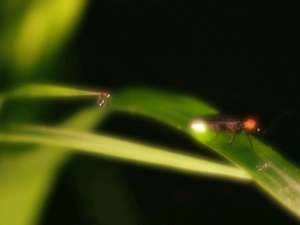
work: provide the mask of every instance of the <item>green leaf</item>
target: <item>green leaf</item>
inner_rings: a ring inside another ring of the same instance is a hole
[[[209,115],[216,114],[217,110],[202,100],[198,100],[187,96],[157,90],[138,88],[133,88],[114,94],[111,107],[112,111],[119,111],[136,115],[145,116],[169,125],[192,137],[195,141],[213,150],[227,159],[234,164],[243,169],[253,178],[257,185],[273,197],[279,203],[288,209],[298,217],[300,217],[300,172],[298,168],[286,160],[278,154],[276,149],[258,138],[251,137],[254,147],[252,148],[245,134],[240,134],[232,145],[228,144],[231,134],[225,133],[220,133],[217,141],[215,138],[215,132],[211,130],[203,133],[198,133],[191,129],[191,123],[195,118]]]
[[[21,73],[17,73],[19,77],[24,76],[24,71],[32,71],[32,69],[53,56],[53,55],[62,45],[68,38],[78,23],[86,5],[87,1],[83,0],[44,0],[42,1],[36,0],[20,3],[25,7],[21,7],[22,12],[16,13],[20,7],[10,7],[13,11],[5,16],[8,17],[4,19],[2,31],[0,38],[0,59],[11,65],[11,68]],[[12,1],[8,0],[8,4],[13,5]],[[10,21],[6,24],[4,21]],[[12,18],[15,13],[17,15]]]
[[[196,116],[203,115],[210,115],[217,114],[218,111],[210,105],[199,99],[194,98],[190,96],[185,96],[178,94],[171,94],[167,92],[163,92],[158,90],[145,89],[141,88],[134,88],[130,89],[127,89],[118,93],[112,93],[112,101],[110,107],[112,111],[120,111],[132,114],[137,114],[145,116],[156,120],[160,122],[171,126],[179,130],[184,131],[189,126],[189,122]]]
[[[111,137],[106,135],[99,135],[56,128],[46,127],[30,126],[14,126],[14,130],[18,130],[19,133],[0,134],[0,142],[9,143],[41,144],[67,148],[97,155],[107,158],[128,161],[137,164],[147,165],[160,168],[164,168],[191,174],[197,174],[213,176],[228,177],[239,180],[247,180],[251,178],[246,173],[234,167],[224,164],[206,159],[203,159],[194,155],[189,155],[171,150],[156,147],[152,147]]]
[[[23,85],[12,90],[6,93],[5,93],[4,97],[8,99],[17,98],[56,98],[77,97],[75,98],[82,97],[89,97],[98,96],[100,92],[93,91],[89,91],[81,89],[70,87],[63,86],[59,85],[41,84],[26,84],[28,85]],[[0,98],[1,100],[1,95]]]

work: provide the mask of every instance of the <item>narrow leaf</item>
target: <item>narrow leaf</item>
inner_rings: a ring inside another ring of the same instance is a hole
[[[26,133],[26,134],[12,133],[14,134],[0,134],[0,142],[13,143],[41,144],[74,149],[83,152],[92,153],[103,157],[122,160],[140,164],[169,169],[185,173],[224,177],[229,177],[233,179],[244,180],[250,179],[247,173],[234,167],[200,158],[200,157],[172,151],[170,150],[153,147],[118,139],[103,135],[98,135],[56,128],[44,127],[24,126],[17,129]],[[27,134],[28,132],[33,132],[29,134]]]
[[[4,97],[9,99],[14,98],[59,98],[74,97],[78,98],[79,97],[98,96],[100,92],[90,91],[84,90],[76,88],[57,85],[43,84],[26,84],[28,85],[23,85],[6,93],[5,93]]]

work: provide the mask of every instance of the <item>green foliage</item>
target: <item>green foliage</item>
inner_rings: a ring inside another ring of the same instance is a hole
[[[186,96],[157,90],[134,88],[115,93],[110,104],[104,114],[116,111],[147,117],[166,124],[189,136],[199,143],[213,150],[244,170],[245,172],[233,167],[199,158],[199,156],[189,156],[182,153],[177,153],[172,150],[151,147],[114,138],[104,135],[99,135],[66,129],[41,126],[22,125],[14,124],[9,132],[0,134],[0,142],[11,143],[43,144],[67,149],[71,149],[94,154],[103,157],[129,161],[127,162],[154,166],[160,168],[167,168],[182,172],[230,177],[236,179],[249,179],[248,173],[258,186],[268,193],[281,204],[297,215],[299,206],[299,183],[300,173],[298,169],[279,155],[272,147],[253,137],[253,149],[244,134],[240,135],[232,145],[228,144],[230,134],[220,133],[218,140],[214,139],[213,131],[198,133],[191,129],[191,122],[198,117],[217,113],[217,110],[202,101]],[[53,96],[51,92],[52,86],[35,86],[31,89],[31,85],[22,89],[21,95],[11,94],[11,97],[25,97],[27,92],[29,97],[47,97],[43,88],[49,91],[49,96]],[[75,89],[62,88],[61,97],[70,96],[79,96],[83,93],[89,93],[93,96],[95,92],[87,92]],[[88,121],[88,114],[84,117],[80,116],[79,129],[83,121]],[[93,116],[102,115],[100,108],[95,108]],[[89,123],[89,128],[97,120],[93,119]],[[32,90],[40,90],[35,95]],[[58,152],[53,150],[51,154],[55,154]],[[58,87],[54,86],[53,90]]]
[[[254,137],[252,149],[245,135],[241,133],[232,146],[228,144],[230,134],[221,133],[216,141],[213,130],[198,134],[189,127],[193,119],[200,116],[217,114],[218,110],[201,100],[190,97],[163,91],[140,88],[134,88],[114,93],[111,103],[104,111],[94,106],[78,112],[56,127],[26,125],[18,124],[16,118],[21,118],[25,121],[32,121],[43,114],[41,107],[28,105],[26,99],[39,98],[39,99],[97,97],[97,92],[46,84],[22,85],[50,73],[46,80],[52,80],[54,75],[45,70],[38,70],[39,67],[46,68],[55,57],[78,23],[86,4],[86,0],[4,0],[1,6],[0,37],[0,50],[1,88],[22,84],[16,89],[0,94],[0,112],[7,107],[6,103],[15,98],[21,99],[26,106],[29,116],[22,113],[20,105],[16,104],[14,110],[8,110],[9,116],[0,125],[0,225],[24,225],[37,224],[44,205],[60,168],[74,152],[83,152],[108,159],[121,160],[131,163],[173,170],[196,175],[216,176],[229,179],[248,181],[253,180],[257,185],[291,212],[300,217],[300,198],[299,194],[300,176],[299,169],[281,157],[273,147]],[[226,158],[234,166],[208,160],[197,155],[188,155],[172,149],[150,146],[101,134],[94,134],[90,132],[108,114],[116,111],[149,118],[172,127],[183,134],[190,136],[192,140]],[[105,181],[113,185],[117,197],[111,199],[111,204],[123,204],[121,208],[126,209],[126,215],[116,213],[115,220],[109,218],[104,214],[102,224],[119,224],[119,220],[126,224],[138,224],[135,213],[127,199],[119,177],[108,171]],[[2,127],[9,122],[15,124],[9,129]],[[95,201],[96,209],[89,209],[93,215],[92,210],[97,210],[99,205]],[[3,68],[11,73],[2,73]],[[20,151],[11,151],[17,146]]]

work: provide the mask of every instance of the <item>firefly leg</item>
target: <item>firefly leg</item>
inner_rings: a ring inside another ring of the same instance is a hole
[[[232,137],[230,141],[229,142],[230,146],[232,144],[235,139],[237,135],[237,132],[234,132]]]
[[[251,138],[251,136],[247,133],[246,132],[247,137],[252,149],[253,149],[253,144]]]

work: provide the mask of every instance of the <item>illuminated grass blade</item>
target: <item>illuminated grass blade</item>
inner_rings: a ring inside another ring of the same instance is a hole
[[[234,164],[248,172],[257,184],[281,204],[287,208],[298,217],[300,217],[300,173],[299,169],[280,156],[272,146],[266,144],[254,137],[252,137],[254,149],[252,148],[245,134],[240,134],[236,141],[231,145],[228,144],[230,138],[229,134],[220,134],[218,140],[214,140],[214,136],[213,132],[209,131],[203,134],[193,131],[190,127],[191,122],[194,118],[217,113],[217,110],[203,101],[186,96],[150,89],[132,88],[115,94],[111,106],[112,111],[119,111],[148,117],[169,125],[191,136],[198,142],[213,150],[226,158]]]
[[[67,87],[58,85],[42,84],[26,84],[28,85],[23,85],[3,95],[6,99],[17,98],[56,98],[79,97],[98,96],[100,92],[93,91],[89,91],[71,87]],[[0,95],[0,99],[1,101],[1,97]]]
[[[81,152],[86,152],[108,158],[116,159],[160,168],[164,168],[187,173],[223,177],[230,177],[231,179],[244,180],[250,179],[248,174],[234,167],[204,159],[195,156],[155,147],[153,147],[118,139],[103,135],[99,135],[47,127],[22,126],[24,127],[17,127],[18,132],[19,131],[25,132],[25,134],[20,133],[6,134],[0,134],[0,142],[11,143],[41,144],[78,150]]]

